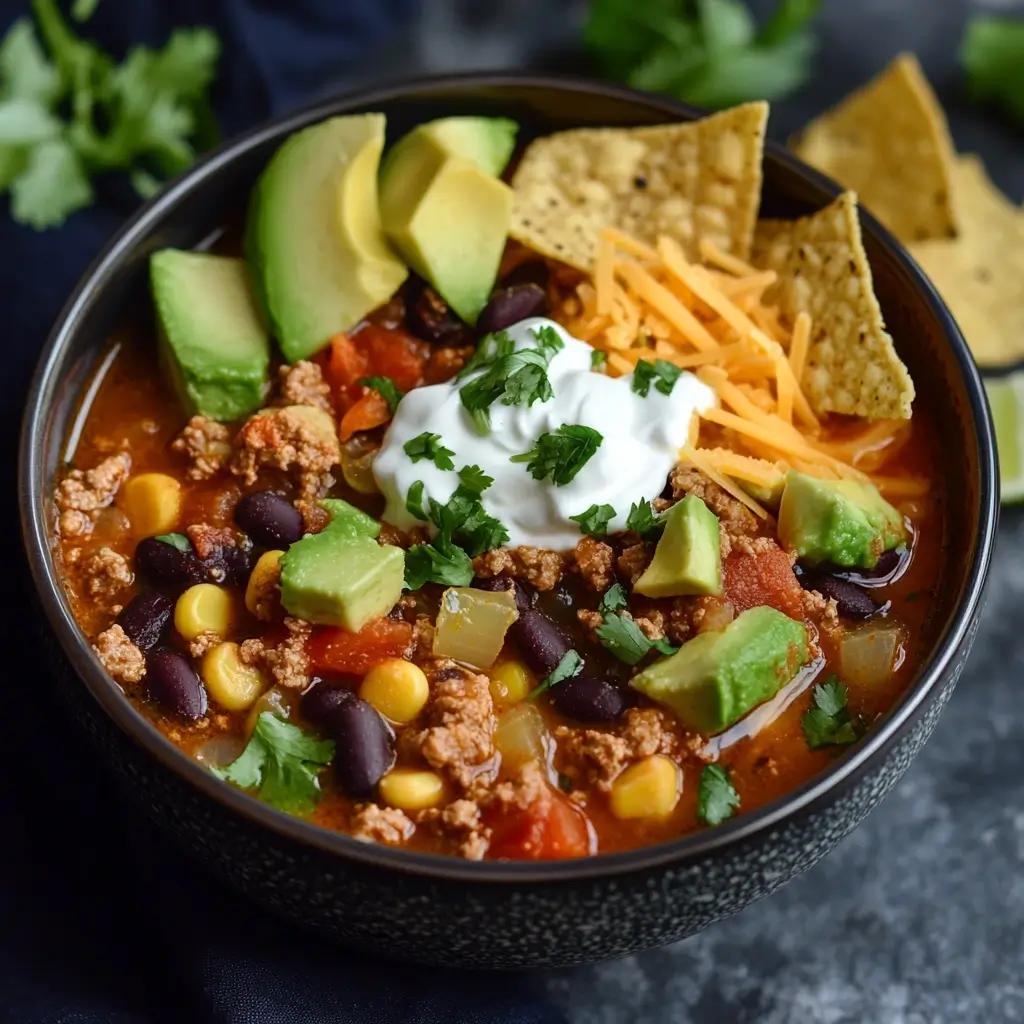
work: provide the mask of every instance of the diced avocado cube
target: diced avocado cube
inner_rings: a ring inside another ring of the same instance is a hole
[[[389,300],[407,276],[407,268],[389,247],[381,229],[378,202],[378,168],[384,142],[385,116],[377,113],[331,118],[291,135],[274,154],[254,189],[246,230],[246,253],[255,285],[287,362],[306,358],[325,346],[334,334],[350,328],[372,310]]]
[[[518,124],[511,119],[467,116],[455,116],[435,120],[416,127],[404,136],[387,151],[381,163],[380,175],[382,182],[388,177],[395,161],[406,160],[408,151],[421,145],[424,138],[450,156],[464,157],[478,164],[486,173],[496,177],[502,174],[514,150]]]
[[[388,160],[380,184],[380,210],[385,233],[410,266],[429,282],[463,320],[472,325],[487,302],[496,279],[509,228],[513,197],[511,189],[469,156],[453,155],[442,141],[424,132],[402,139],[393,158]]]
[[[722,591],[719,520],[699,497],[689,495],[676,503],[665,513],[665,529],[657,544],[653,560],[633,587],[637,593],[654,598],[688,595],[719,595]]]
[[[355,633],[370,621],[389,612],[400,598],[404,581],[404,552],[399,547],[378,544],[374,538],[381,528],[375,520],[342,500],[332,499],[319,503],[333,518],[319,534],[309,534],[290,546],[281,559],[281,602],[287,613],[309,622],[339,626]]]
[[[714,735],[729,727],[758,705],[774,696],[809,659],[807,633],[803,624],[767,605],[746,610],[722,630],[705,632],[684,644],[676,654],[657,662],[630,680],[630,685],[654,701],[671,709],[686,726],[704,735]]]
[[[884,500],[874,485],[848,480],[824,480],[792,470],[787,475],[778,518],[778,536],[784,547],[810,562],[829,562],[840,566],[870,568],[876,564],[881,554],[906,542],[904,519],[896,509]]]
[[[777,476],[773,477],[771,483],[759,484],[733,477],[734,482],[753,498],[768,509],[777,510],[780,504],[785,485],[786,476],[782,471],[778,471]]]
[[[166,249],[154,253],[150,259],[150,279],[159,325],[162,361],[189,414],[198,413],[219,421],[232,421],[259,409],[269,387],[270,338],[252,293],[245,264],[242,260],[204,253]]]

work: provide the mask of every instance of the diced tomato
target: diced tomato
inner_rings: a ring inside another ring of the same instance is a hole
[[[308,641],[307,651],[312,669],[316,671],[363,675],[376,665],[388,659],[403,657],[412,639],[412,627],[408,623],[387,618],[382,618],[372,621],[355,633],[336,627],[317,627]]]
[[[583,811],[553,790],[550,795],[536,801],[525,809],[514,807],[505,811],[491,822],[492,836],[488,852],[489,859],[538,860],[553,860],[587,856],[591,851],[591,833],[588,821]]]
[[[328,378],[335,389],[337,402],[342,411],[346,409],[362,395],[357,382],[367,376],[382,376],[391,378],[399,390],[405,392],[421,383],[428,354],[427,346],[405,331],[376,324],[364,324],[350,334],[338,334],[332,339],[327,370]]]
[[[797,620],[803,620],[802,590],[787,556],[781,548],[774,547],[752,555],[737,551],[731,553],[724,563],[724,578],[725,596],[736,608],[737,612],[764,605],[769,605]]]
[[[349,440],[354,433],[369,430],[387,423],[391,418],[391,412],[387,402],[376,390],[366,389],[364,394],[346,411],[340,422],[339,435],[342,442]]]

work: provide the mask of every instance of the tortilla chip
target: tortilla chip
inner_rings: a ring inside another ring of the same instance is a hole
[[[904,243],[928,239],[955,237],[958,225],[951,197],[951,173],[955,155],[945,116],[914,55],[904,54],[897,57],[881,74],[806,127],[790,145],[799,157],[857,193],[861,203]]]
[[[699,242],[704,237],[724,251],[745,259],[749,254],[761,193],[763,144],[768,112],[768,104],[756,101],[695,122],[630,129],[601,128],[566,131],[538,139],[528,147],[513,178],[514,202],[510,235],[534,250],[588,272],[594,267],[599,231],[612,226],[654,246],[660,234],[677,240],[689,258],[699,259]]]
[[[896,353],[891,336],[885,331],[881,309],[874,293],[870,268],[863,248],[855,193],[846,192],[820,212],[796,221],[762,221],[757,224],[752,261],[758,268],[776,270],[780,280],[765,293],[765,303],[777,305],[785,322],[791,326],[798,313],[805,310],[812,318],[812,333],[801,385],[812,407],[819,413],[834,412],[870,418],[909,419],[915,391],[909,373]]]
[[[956,240],[930,241],[909,245],[910,252],[932,280],[955,317],[978,363],[984,366],[1008,365],[1024,359],[1024,219],[1019,208],[1004,196],[989,179],[980,158],[968,154],[957,159],[953,176],[953,195],[962,232]]]

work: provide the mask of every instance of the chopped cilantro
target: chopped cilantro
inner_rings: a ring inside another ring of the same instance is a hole
[[[657,391],[665,395],[670,395],[682,371],[678,366],[661,359],[656,359],[653,363],[643,360],[638,361],[633,374],[631,390],[643,397],[647,397],[652,383]]]
[[[382,376],[360,378],[358,384],[377,391],[386,402],[391,413],[393,414],[404,395],[390,378]]]
[[[586,511],[578,515],[569,517],[570,520],[578,523],[583,534],[591,536],[606,536],[609,523],[616,515],[614,508],[607,504],[592,504]]]
[[[574,787],[572,779],[564,773],[560,772],[558,773],[557,782],[558,786],[561,791],[567,793],[571,793]]]
[[[601,613],[606,615],[617,611],[625,607],[627,603],[627,594],[624,586],[620,583],[615,583],[606,591],[602,598],[598,609]]]
[[[441,544],[436,543],[442,538],[436,538],[432,543],[415,545],[406,552],[405,565],[405,588],[411,591],[419,590],[428,582],[434,582],[449,586],[466,586],[472,581],[474,574],[472,562],[466,552],[449,541]]]
[[[409,513],[416,518],[424,522],[429,519],[423,507],[424,489],[424,485],[423,481],[415,481],[410,487],[407,495],[406,504],[406,508]]]
[[[318,772],[333,759],[335,746],[331,740],[320,740],[266,710],[260,715],[244,751],[233,763],[222,769],[213,769],[214,774],[244,789],[258,789],[261,800],[289,813],[300,815],[310,813],[321,796]]]
[[[157,535],[154,539],[173,547],[182,552],[189,552],[191,549],[191,543],[189,539],[186,535],[179,533],[169,533],[171,534]]]
[[[570,649],[561,659],[553,671],[535,688],[528,694],[526,699],[532,700],[552,687],[568,679],[579,675],[583,667],[583,661],[581,657],[574,649]]]
[[[730,779],[728,770],[716,764],[709,764],[704,767],[700,775],[698,791],[698,818],[707,825],[716,826],[731,817],[740,804],[740,798]]]
[[[847,707],[849,689],[834,676],[821,685],[815,685],[813,693],[813,706],[802,716],[802,726],[808,745],[811,749],[852,744],[858,739],[858,733]]]
[[[601,371],[606,367],[607,361],[607,354],[603,351],[598,349],[594,349],[591,354],[591,369],[595,371]]]
[[[630,665],[636,665],[650,650],[651,644],[632,617],[619,613],[606,614],[604,623],[595,631],[602,645],[621,661]]]
[[[597,430],[580,424],[564,424],[553,433],[542,433],[530,451],[511,457],[510,462],[527,462],[527,468],[535,479],[542,480],[549,477],[556,486],[562,486],[572,481],[601,445],[603,437]]]
[[[660,515],[654,512],[650,502],[642,498],[639,502],[632,504],[627,519],[627,530],[634,532],[645,538],[659,535],[664,528],[664,523]]]
[[[478,494],[460,485],[444,505],[431,499],[429,518],[437,528],[439,537],[455,538],[474,557],[508,542],[509,536],[503,524],[485,511],[480,503]]]
[[[440,435],[435,433],[424,432],[404,444],[404,450],[414,463],[426,459],[433,462],[436,467],[442,470],[454,470],[454,464],[451,457],[456,453],[442,445]]]
[[[486,335],[480,340],[474,353],[454,378],[458,381],[508,355],[514,350],[514,344],[505,330]]]
[[[458,474],[462,487],[478,496],[493,485],[494,479],[486,474],[478,465],[468,465],[459,470]]]
[[[973,101],[1000,107],[1019,122],[1024,122],[1024,21],[1019,17],[994,14],[977,14],[968,21],[960,52],[960,59],[967,74],[967,93]]]
[[[678,652],[679,647],[672,644],[664,638],[653,640],[649,640],[651,647],[664,656],[672,656]]]

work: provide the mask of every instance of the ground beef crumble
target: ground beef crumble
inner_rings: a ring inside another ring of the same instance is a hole
[[[574,552],[575,563],[579,572],[593,591],[605,592],[615,581],[614,571],[616,559],[612,547],[591,537],[583,537],[577,545]]]
[[[200,659],[210,650],[221,642],[221,638],[217,633],[210,631],[205,631],[195,638],[189,643],[189,651],[191,656],[195,659]]]
[[[763,520],[756,516],[744,505],[698,470],[682,465],[676,467],[669,476],[674,498],[679,499],[689,494],[701,498],[712,512],[719,518],[722,535],[722,558],[726,557],[739,538],[768,536],[774,533],[775,521],[771,518]]]
[[[330,516],[315,500],[299,499],[294,502],[294,506],[301,514],[303,521],[303,529],[305,534],[316,534],[321,532],[330,520]]]
[[[469,860],[481,860],[486,854],[490,839],[490,829],[484,824],[479,803],[475,799],[459,798],[443,808],[432,808],[422,812],[419,819],[420,823],[447,841],[460,856]]]
[[[290,366],[280,366],[279,371],[280,388],[276,404],[281,406],[298,405],[318,407],[333,415],[334,409],[330,385],[324,380],[322,370],[318,364],[305,360],[301,360]]]
[[[415,827],[413,821],[400,809],[380,806],[374,803],[366,803],[356,806],[350,820],[350,826],[353,837],[362,840],[389,843],[400,843],[411,835]]]
[[[200,559],[208,559],[225,547],[236,547],[236,538],[234,532],[228,527],[214,527],[207,524],[195,524],[187,527],[185,531],[196,553]]]
[[[107,672],[117,681],[123,684],[131,684],[139,682],[144,676],[146,671],[145,658],[142,652],[129,638],[120,625],[115,623],[96,637],[93,648]]]
[[[129,560],[109,547],[103,546],[87,557],[81,566],[81,572],[90,595],[104,602],[108,602],[133,582],[133,575]]]
[[[189,479],[199,481],[211,478],[220,471],[231,454],[230,431],[226,426],[206,416],[194,415],[179,435],[171,444],[171,450],[186,457],[192,463],[186,472]]]
[[[430,615],[424,613],[416,615],[413,625],[412,643],[413,645],[412,660],[419,662],[432,656],[433,645],[436,631],[434,623],[434,618]]]
[[[55,503],[60,514],[59,525],[62,536],[66,538],[87,536],[91,532],[96,513],[110,504],[121,485],[130,474],[131,458],[127,452],[119,452],[104,459],[95,467],[87,471],[72,469],[60,482],[56,490]]]
[[[277,646],[268,646],[263,639],[250,639],[243,641],[240,647],[240,659],[247,665],[264,665],[272,674],[278,685],[291,689],[303,690],[309,686],[310,680],[309,662],[306,647],[312,628],[309,623],[287,616],[283,621],[289,636]]]
[[[563,553],[546,549],[524,546],[515,548],[498,548],[477,557],[473,563],[476,574],[484,578],[489,578],[503,574],[530,582],[539,592],[553,589],[561,579],[567,564],[567,556]]]
[[[826,628],[838,626],[838,606],[835,598],[826,598],[817,591],[809,591],[805,590],[802,594],[803,605],[805,616],[812,621]]]
[[[626,547],[618,557],[617,564],[620,571],[629,581],[632,586],[643,574],[653,557],[653,548],[642,542],[639,542]]]

